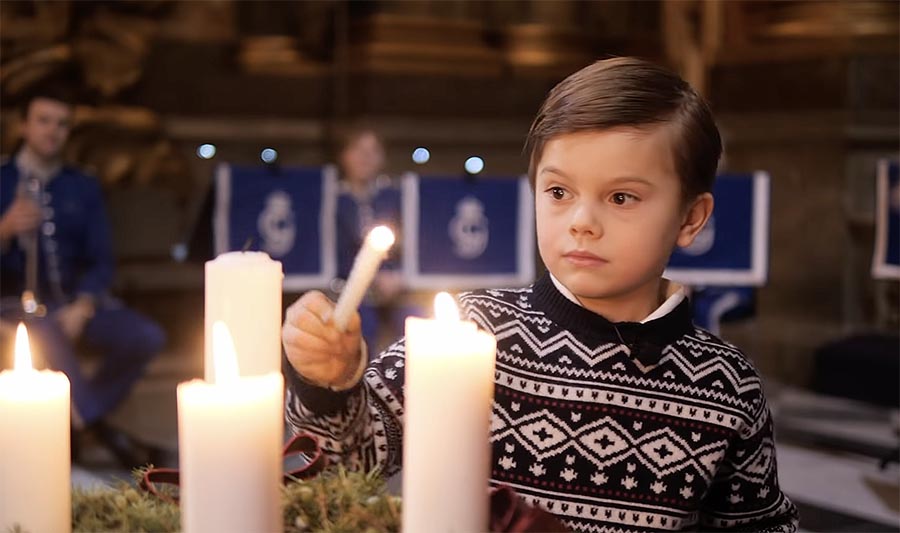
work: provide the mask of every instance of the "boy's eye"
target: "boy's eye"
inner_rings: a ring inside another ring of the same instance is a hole
[[[565,189],[558,187],[552,187],[548,189],[548,191],[554,199],[559,200],[563,199],[565,197],[566,193]]]
[[[626,193],[619,192],[621,193],[614,193],[611,198],[613,202],[618,205],[624,205],[632,201],[638,200],[636,196]]]

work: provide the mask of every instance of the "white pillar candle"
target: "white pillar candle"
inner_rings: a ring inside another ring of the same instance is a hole
[[[274,532],[283,530],[280,487],[282,480],[281,448],[283,440],[283,379],[280,371],[264,375],[239,377],[234,347],[224,323],[218,322],[213,327],[216,383],[195,380],[179,384],[177,389],[181,522],[184,533],[219,533]]]
[[[438,533],[486,531],[488,527],[490,458],[489,430],[493,399],[496,340],[492,335],[478,329],[473,322],[459,320],[455,305],[449,295],[442,293],[435,299],[436,321],[411,317],[406,320],[405,404],[403,455],[403,483],[402,530],[411,533],[425,531]]]
[[[385,226],[377,226],[370,231],[356,257],[347,281],[336,304],[333,316],[334,325],[341,331],[345,330],[350,318],[359,306],[388,251],[393,244],[395,239],[393,232]]]
[[[13,530],[13,525],[18,525],[25,531],[36,533],[71,532],[70,393],[70,382],[63,373],[46,370],[38,371],[33,369],[27,331],[21,322],[17,328],[15,347],[15,366],[13,370],[0,372],[0,531]]]
[[[262,375],[281,370],[281,341],[283,272],[281,263],[273,260],[264,252],[226,252],[205,264],[205,351],[204,364],[206,381],[213,381],[212,362],[212,326],[217,321],[223,321],[231,333],[239,359],[239,366],[242,376]]]

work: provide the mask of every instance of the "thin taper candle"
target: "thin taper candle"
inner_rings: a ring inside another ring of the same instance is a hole
[[[353,267],[337,303],[332,317],[335,325],[341,332],[345,330],[353,313],[357,310],[388,251],[394,243],[395,238],[393,232],[385,226],[377,226],[370,231],[355,259]]]

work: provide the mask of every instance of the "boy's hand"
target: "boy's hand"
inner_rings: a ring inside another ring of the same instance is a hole
[[[342,386],[352,377],[361,363],[360,359],[361,341],[360,317],[357,312],[352,316],[345,332],[339,332],[331,319],[335,304],[319,291],[310,291],[301,297],[287,309],[285,321],[282,332],[282,338],[287,357],[293,368],[306,380],[323,387]]]

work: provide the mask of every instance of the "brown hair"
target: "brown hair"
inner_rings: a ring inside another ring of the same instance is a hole
[[[339,159],[342,152],[362,137],[368,134],[374,135],[380,144],[384,147],[384,141],[380,131],[373,123],[363,119],[359,119],[351,122],[338,125],[334,128],[332,137],[333,141],[332,146],[333,156],[335,160]]]
[[[74,91],[67,87],[63,86],[43,85],[29,91],[19,107],[22,118],[27,118],[32,103],[37,100],[42,99],[50,100],[61,103],[70,108],[70,110],[74,110],[76,100]]]
[[[700,95],[686,82],[668,69],[637,58],[622,57],[598,61],[572,74],[553,88],[542,105],[531,127],[526,141],[525,152],[529,158],[529,180],[534,187],[536,167],[546,143],[556,136],[571,133],[620,127],[646,128],[665,124],[673,126],[673,155],[682,186],[682,196],[686,201],[702,193],[711,191],[722,150],[721,138],[709,107]]]

